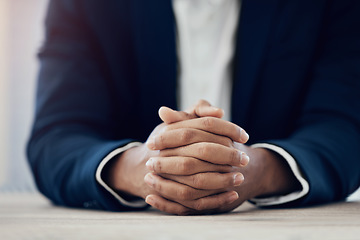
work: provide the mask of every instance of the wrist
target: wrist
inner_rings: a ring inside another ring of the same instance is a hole
[[[136,166],[137,162],[141,161],[141,145],[127,150],[117,156],[108,163],[105,167],[103,171],[103,178],[106,183],[114,190],[126,200],[130,200],[136,197],[141,197],[137,190],[136,183],[136,179],[134,179],[134,171],[137,171]]]
[[[254,149],[258,154],[258,160],[261,161],[263,172],[261,181],[263,186],[256,197],[267,197],[277,195],[285,195],[295,191],[302,189],[300,184],[294,175],[287,162],[284,158],[275,152],[270,150],[261,148],[256,148],[258,149]]]

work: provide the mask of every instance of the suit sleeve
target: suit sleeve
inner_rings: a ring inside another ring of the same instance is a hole
[[[114,106],[112,86],[106,73],[106,65],[101,58],[95,36],[90,31],[82,14],[83,10],[77,1],[52,0],[49,5],[48,14],[46,20],[46,40],[39,54],[40,62],[40,71],[38,79],[35,120],[27,150],[28,158],[39,190],[56,204],[77,207],[83,207],[103,209],[117,211],[129,209],[120,204],[111,194],[98,184],[95,178],[96,170],[100,162],[112,151],[137,140],[125,137],[129,134],[115,134],[118,124],[121,124],[121,118],[115,118],[113,110],[119,106]]]
[[[358,1],[334,1],[329,9],[327,16],[324,20],[324,26],[318,46],[318,54],[313,65],[312,80],[299,122],[296,131],[287,139],[268,141],[272,144],[284,149],[293,156],[296,160],[310,186],[308,194],[302,198],[286,205],[297,206],[343,200],[360,186],[360,27],[360,5]]]

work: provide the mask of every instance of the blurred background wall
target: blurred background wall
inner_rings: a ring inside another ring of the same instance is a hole
[[[43,38],[43,25],[48,0],[0,0],[0,191],[4,192],[23,191],[34,191],[35,188],[25,156],[25,147],[33,117],[35,86],[38,64],[36,57],[36,53],[40,46]]]

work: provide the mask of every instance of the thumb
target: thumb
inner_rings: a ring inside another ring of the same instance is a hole
[[[208,101],[204,100],[199,100],[199,102],[187,112],[198,117],[211,117],[222,118],[224,114],[224,112],[222,109],[212,106]]]
[[[193,114],[182,111],[176,111],[170,108],[164,106],[160,108],[158,112],[159,116],[164,123],[168,124],[177,122],[181,121],[195,118],[196,116]]]
[[[164,106],[160,108],[158,112],[159,116],[164,123],[168,124],[177,122],[185,120],[192,119],[199,117],[211,117],[222,118],[224,114],[224,112],[222,109],[212,106],[208,101],[204,100],[200,100],[194,107],[189,110],[185,111],[176,111],[170,108]]]

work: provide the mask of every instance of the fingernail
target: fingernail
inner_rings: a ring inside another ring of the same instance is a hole
[[[249,136],[245,130],[241,129],[240,132],[240,139],[242,143],[246,143],[249,139]]]
[[[240,162],[242,166],[245,166],[249,163],[250,159],[246,153],[242,152],[241,154],[241,158]]]
[[[154,172],[154,160],[155,159],[151,158],[146,162],[146,167],[152,172]]]
[[[234,182],[234,186],[238,186],[241,185],[241,184],[244,180],[244,176],[240,173],[238,173],[233,176]]]
[[[239,196],[237,192],[233,191],[228,197],[227,200],[228,204],[232,203],[239,198]]]
[[[150,205],[154,205],[155,204],[155,200],[153,198],[153,196],[152,198],[149,194],[145,199],[145,202]]]
[[[154,179],[151,173],[148,173],[144,178],[144,180],[148,185],[153,186],[154,184]]]
[[[152,137],[148,139],[146,143],[147,147],[152,150],[153,150],[157,149],[155,147],[155,137]]]

